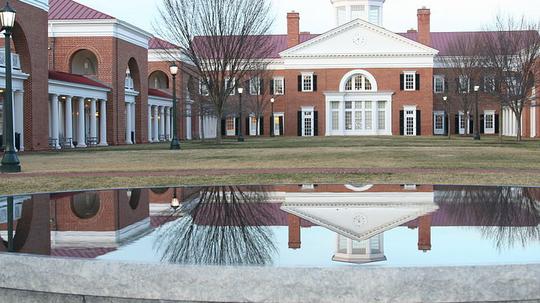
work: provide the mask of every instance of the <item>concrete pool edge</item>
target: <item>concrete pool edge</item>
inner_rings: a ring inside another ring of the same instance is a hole
[[[187,267],[175,265],[130,263],[56,258],[22,255],[0,254],[0,290],[21,291],[38,296],[43,294],[84,296],[105,298],[124,299],[201,302],[430,302],[529,302],[540,299],[540,264],[529,265],[399,268],[317,268]]]

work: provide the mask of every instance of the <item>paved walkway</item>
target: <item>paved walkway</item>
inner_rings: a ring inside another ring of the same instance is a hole
[[[2,178],[48,177],[143,177],[148,176],[152,177],[163,176],[215,176],[238,175],[273,174],[386,174],[405,174],[409,173],[416,174],[425,174],[445,172],[449,174],[491,174],[514,173],[519,173],[540,174],[540,169],[476,169],[472,168],[456,169],[436,169],[414,168],[264,168],[260,169],[192,169],[149,171],[113,171],[91,172],[38,172],[11,174],[1,174]]]

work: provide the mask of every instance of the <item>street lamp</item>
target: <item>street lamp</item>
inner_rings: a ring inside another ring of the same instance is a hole
[[[272,97],[270,101],[271,103],[271,125],[271,137],[275,137],[275,132],[274,127],[275,129],[274,112],[274,107],[275,99],[273,98]]]
[[[242,129],[242,99],[243,89],[242,87],[238,87],[239,99],[239,131],[238,142],[244,142],[244,139]]]
[[[173,197],[170,204],[171,208],[176,211],[180,206],[180,202],[178,198],[177,197],[177,192],[175,187],[173,194]]]
[[[5,148],[3,158],[1,162],[0,171],[6,173],[13,173],[21,171],[20,161],[18,157],[14,144],[13,121],[12,79],[11,39],[11,36],[15,21],[16,12],[9,4],[8,0],[5,7],[0,10],[0,24],[5,36],[5,77],[6,79],[4,95],[4,107],[3,109],[5,117],[4,136],[5,134]]]
[[[172,136],[173,136],[171,141],[170,148],[172,150],[179,150],[181,149],[178,137],[177,122],[177,107],[176,84],[176,77],[178,73],[178,67],[177,65],[173,63],[170,67],[170,72],[173,78],[173,108],[172,131]]]
[[[474,136],[474,140],[480,140],[480,127],[479,108],[479,94],[480,86],[476,85],[475,87],[474,85],[475,97],[475,115]]]

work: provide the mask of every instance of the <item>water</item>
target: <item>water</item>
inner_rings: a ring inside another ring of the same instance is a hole
[[[270,186],[224,186],[110,190],[93,192],[53,193],[13,197],[13,252],[72,258],[154,263],[170,263],[194,265],[237,265],[291,267],[328,267],[351,266],[371,267],[394,266],[442,266],[540,263],[540,188],[443,186],[417,185],[305,184]],[[7,203],[12,199],[4,196],[0,201],[0,251],[8,251]],[[174,210],[170,204],[175,196],[181,204]]]

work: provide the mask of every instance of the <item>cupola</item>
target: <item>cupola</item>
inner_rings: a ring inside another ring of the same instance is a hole
[[[334,6],[336,27],[356,19],[361,19],[382,27],[383,23],[383,7],[385,0],[331,0],[332,5]]]

